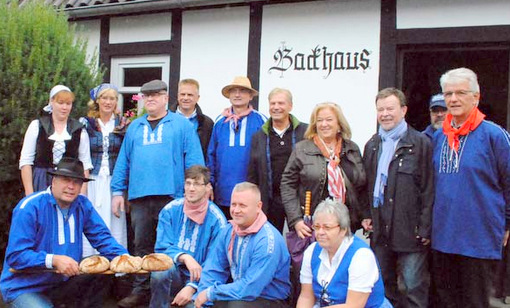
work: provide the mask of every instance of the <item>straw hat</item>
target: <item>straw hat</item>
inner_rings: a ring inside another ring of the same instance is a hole
[[[243,76],[238,76],[236,77],[235,77],[232,83],[226,86],[222,89],[222,95],[227,98],[229,98],[229,93],[232,88],[238,88],[236,87],[247,89],[251,91],[253,95],[253,96],[257,96],[259,92],[252,88],[250,80],[247,77]]]

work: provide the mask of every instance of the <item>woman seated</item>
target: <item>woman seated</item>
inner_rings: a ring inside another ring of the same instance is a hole
[[[349,212],[345,205],[336,200],[326,199],[317,206],[313,216],[313,227],[317,241],[308,247],[304,254],[300,277],[301,283],[301,291],[296,308],[329,307],[379,307],[384,308],[393,306],[384,296],[384,289],[383,282],[375,256],[367,244],[361,239],[351,234]]]

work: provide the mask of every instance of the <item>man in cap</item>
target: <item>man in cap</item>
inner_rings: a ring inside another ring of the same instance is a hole
[[[208,149],[208,158],[207,162],[208,166],[211,171],[211,182],[213,185],[215,202],[220,206],[226,217],[230,217],[229,208],[232,190],[235,185],[246,180],[250,153],[252,136],[257,132],[267,119],[264,115],[253,109],[249,102],[259,93],[251,86],[250,80],[246,77],[242,76],[234,78],[233,82],[222,89],[222,95],[230,100],[231,106],[225,109],[217,119],[214,126]]]
[[[84,176],[83,163],[77,159],[64,157],[49,174],[53,175],[50,187],[43,191],[34,193],[22,199],[14,209],[5,260],[0,281],[0,287],[4,301],[13,307],[50,307],[65,304],[71,307],[102,307],[103,293],[109,289],[104,284],[108,282],[107,275],[80,275],[79,264],[82,254],[82,233],[86,236],[94,248],[110,260],[117,256],[128,252],[111,235],[107,227],[88,199],[79,193],[83,183],[90,180]]]
[[[204,160],[207,156],[207,149],[211,136],[212,130],[214,123],[211,118],[204,114],[198,104],[200,98],[198,81],[191,79],[184,79],[179,82],[178,91],[177,103],[171,105],[170,110],[179,114],[187,118],[193,125],[198,134],[200,141],[204,158]]]
[[[270,222],[281,232],[283,232],[285,217],[285,211],[281,200],[280,191],[280,185],[282,174],[289,158],[296,143],[302,140],[308,125],[301,122],[290,113],[293,107],[292,96],[291,92],[287,89],[275,88],[270,92],[268,97],[270,118],[252,138],[252,144],[247,180],[252,183],[257,184],[261,189],[261,196],[263,204],[263,210],[266,214]]]
[[[429,104],[430,118],[431,123],[422,133],[426,134],[432,141],[433,136],[437,129],[441,128],[446,115],[447,110],[444,98],[442,92],[431,97]]]
[[[256,185],[248,182],[236,184],[232,192],[230,209],[233,221],[219,232],[215,248],[207,259],[205,263],[195,300],[195,307],[199,308],[207,302],[214,302],[214,307],[232,307],[254,308],[267,307],[280,308],[287,307],[286,300],[290,293],[289,269],[290,265],[290,256],[282,236],[267,220],[266,216],[261,209],[262,205],[260,191]]]
[[[134,232],[133,255],[142,256],[153,252],[156,238],[156,229],[160,210],[173,199],[182,197],[184,192],[184,170],[194,165],[205,165],[198,137],[191,123],[186,119],[167,110],[168,96],[166,83],[160,80],[154,80],[144,84],[141,88],[145,107],[147,114],[133,121],[128,128],[120,150],[113,174],[111,185],[112,195],[112,210],[116,216],[125,209],[124,195],[126,190],[130,201],[131,222]],[[137,275],[134,282],[134,287],[131,295],[118,302],[119,307],[133,307],[147,304],[150,298],[149,281],[148,275]]]

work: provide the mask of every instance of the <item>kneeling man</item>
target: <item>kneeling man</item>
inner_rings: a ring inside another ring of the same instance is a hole
[[[290,262],[290,257],[282,236],[277,229],[270,224],[262,210],[262,205],[260,191],[255,184],[244,182],[236,185],[233,190],[231,198],[230,213],[232,217],[231,224],[220,232],[215,248],[206,261],[198,289],[198,295],[195,300],[195,307],[201,307],[208,302],[214,302],[214,307],[251,307],[255,308],[272,307],[286,307],[286,301],[290,292],[289,270]],[[233,282],[226,282],[230,274]]]
[[[222,228],[228,225],[222,212],[213,202],[208,200],[212,187],[210,183],[210,173],[208,168],[198,165],[194,165],[185,171],[185,198],[173,200],[160,211],[157,231],[157,238],[154,251],[161,253],[165,253],[173,259],[175,265],[172,269],[162,272],[152,272],[151,277],[151,308],[162,307],[168,308],[170,304],[181,306],[188,305],[196,291],[202,272],[202,267],[209,253],[214,250],[215,239]]]
[[[78,263],[82,255],[82,234],[84,234],[94,248],[102,255],[111,260],[118,255],[127,254],[126,249],[118,244],[91,203],[85,196],[79,195],[83,183],[90,180],[84,177],[83,164],[78,159],[64,157],[49,174],[53,175],[51,185],[47,190],[34,193],[22,199],[14,209],[4,264],[0,282],[0,287],[4,301],[11,307],[50,307],[64,305],[71,307],[102,307],[103,294],[109,289],[105,286],[109,275],[80,275]]]

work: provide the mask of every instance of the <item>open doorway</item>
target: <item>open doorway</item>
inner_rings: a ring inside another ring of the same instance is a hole
[[[508,129],[510,119],[508,114],[509,108],[509,70],[510,46],[475,46],[471,47],[448,46],[404,47],[399,52],[398,83],[408,99],[407,122],[418,130],[423,130],[429,123],[428,101],[432,95],[441,92],[439,81],[440,76],[448,70],[460,67],[466,67],[471,69],[477,74],[481,90],[480,110],[487,115],[486,119],[490,120]]]

